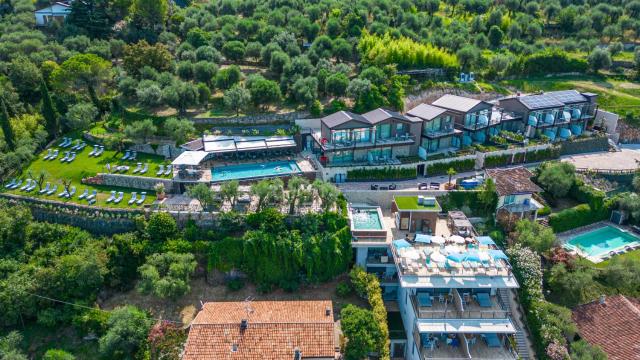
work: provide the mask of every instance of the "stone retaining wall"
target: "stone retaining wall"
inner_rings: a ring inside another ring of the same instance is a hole
[[[261,114],[245,116],[233,117],[200,118],[191,118],[190,120],[195,124],[211,125],[222,124],[252,125],[265,124],[271,124],[281,122],[289,122],[293,123],[294,120],[301,118],[305,118],[309,116],[309,113],[305,111],[294,111],[294,112],[267,114]]]
[[[172,179],[147,177],[119,174],[98,173],[93,179],[103,185],[110,186],[131,188],[145,190],[154,190],[155,185],[159,183],[164,183],[166,193],[171,193],[177,190],[178,186]]]

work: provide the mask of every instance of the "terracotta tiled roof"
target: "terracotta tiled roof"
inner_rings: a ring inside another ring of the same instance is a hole
[[[600,347],[607,353],[609,360],[625,360],[640,359],[640,300],[619,295],[607,297],[603,305],[598,301],[578,306],[573,312],[573,320],[577,323],[579,335],[590,343]]]
[[[199,312],[192,324],[186,345],[183,360],[225,359],[262,360],[292,360],[296,349],[300,350],[303,358],[334,358],[335,354],[334,320],[331,301],[254,301],[248,304],[244,302],[212,302],[204,304],[203,310]],[[242,330],[240,325],[243,319],[247,319],[247,328]],[[328,308],[330,315],[325,314]]]
[[[523,167],[515,167],[513,168],[507,168],[503,169],[499,168],[486,170],[487,175],[494,180],[499,196],[504,196],[518,194],[523,194],[540,192],[543,190],[530,179],[533,175],[529,170]]]

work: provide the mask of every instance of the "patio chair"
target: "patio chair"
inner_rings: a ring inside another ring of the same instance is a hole
[[[89,201],[96,198],[97,194],[97,190],[93,190],[90,195],[87,196],[86,199],[87,200]]]
[[[31,186],[27,187],[25,190],[26,192],[30,192],[34,190],[37,186],[37,182],[34,180],[33,182],[32,180]]]
[[[172,165],[167,165],[164,173],[165,176],[170,175],[172,172]]]
[[[127,150],[124,155],[121,159],[122,160],[128,160],[130,158],[131,154],[132,153],[128,150]]]
[[[48,150],[47,154],[42,158],[45,160],[50,160],[48,159],[52,156],[53,152],[52,149],[48,149]]]
[[[137,163],[137,165],[135,169],[134,168],[133,173],[137,173],[140,172],[141,168],[142,170],[142,163]]]
[[[48,160],[54,160],[58,157],[59,153],[59,151],[60,150],[56,149],[52,152],[54,153],[49,158]]]
[[[113,201],[114,204],[117,204],[121,202],[124,197],[124,193],[122,192],[118,192],[117,196]]]
[[[111,191],[110,196],[106,201],[108,203],[112,202],[113,201],[116,199],[116,191]]]
[[[146,198],[146,192],[141,192],[141,196],[136,202],[137,205],[139,205],[143,204]]]
[[[31,186],[31,183],[32,179],[27,179],[26,183],[21,187],[20,188],[19,190],[22,191],[26,190],[27,188]]]
[[[75,195],[76,191],[76,187],[75,186],[71,186],[71,187],[68,194],[67,193],[67,198],[71,198]]]
[[[129,160],[131,161],[135,161],[137,158],[137,153],[134,149],[131,154]]]
[[[137,194],[136,192],[132,192],[131,197],[132,198],[128,201],[128,205],[132,205],[137,199]]]
[[[156,173],[157,176],[161,176],[164,172],[164,165],[160,164],[158,168],[158,171]]]
[[[16,179],[14,179],[16,178],[12,179],[9,183],[5,184],[5,188],[7,189],[11,189],[13,185],[17,184],[16,183]]]
[[[51,195],[52,195],[57,191],[58,187],[58,186],[56,183],[50,190],[45,193],[50,196]]]
[[[45,188],[41,189],[39,192],[39,194],[44,194],[50,190],[51,186],[52,185],[48,182],[47,181]]]
[[[145,174],[148,170],[149,166],[148,163],[145,163],[143,167],[139,172],[141,174]]]
[[[86,198],[89,194],[89,190],[87,189],[85,189],[83,193],[79,195],[78,199],[80,199],[81,200]]]

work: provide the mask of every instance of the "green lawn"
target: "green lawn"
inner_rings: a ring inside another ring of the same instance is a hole
[[[627,252],[623,254],[617,255],[615,255],[615,258],[627,258],[640,259],[640,250],[632,250],[634,251]],[[609,264],[610,260],[606,260],[594,265],[599,268],[604,268]]]
[[[393,198],[399,210],[404,210],[406,211],[411,210],[434,211],[441,211],[441,208],[437,202],[432,206],[428,206],[418,205],[418,196],[397,196]]]
[[[58,185],[58,190],[52,195],[38,195],[38,188],[29,193],[22,192],[18,189],[8,190],[2,187],[2,191],[35,197],[59,200],[58,194],[64,190],[60,180],[71,180],[72,186],[76,186],[77,192],[73,199],[63,200],[74,203],[87,204],[87,201],[76,199],[85,189],[98,191],[97,206],[123,208],[130,207],[127,203],[131,192],[140,192],[140,190],[105,186],[85,185],[81,183],[81,179],[93,176],[99,172],[107,172],[106,165],[110,164],[112,168],[118,165],[127,165],[131,168],[123,174],[134,175],[133,170],[138,162],[149,164],[149,171],[141,176],[154,177],[159,165],[169,163],[161,156],[137,153],[137,161],[131,162],[120,160],[123,155],[112,150],[106,150],[99,158],[87,156],[92,150],[92,144],[88,144],[72,163],[62,163],[60,160],[68,150],[60,148],[60,154],[56,160],[44,160],[43,157],[47,154],[47,150],[43,151],[23,172],[21,177],[24,182],[27,178],[36,177],[43,171],[47,174],[45,182]],[[112,190],[123,191],[125,195],[124,199],[118,204],[108,204],[104,201],[109,197]],[[155,199],[154,191],[147,191],[147,199],[144,204],[151,204]],[[58,148],[59,140],[53,148]]]

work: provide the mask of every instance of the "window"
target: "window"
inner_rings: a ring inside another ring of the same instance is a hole
[[[516,198],[516,196],[514,195],[507,195],[509,196],[505,196],[504,203],[504,205],[508,205],[514,203]]]
[[[380,139],[386,139],[391,137],[391,125],[389,124],[383,124],[377,127],[377,138]]]

